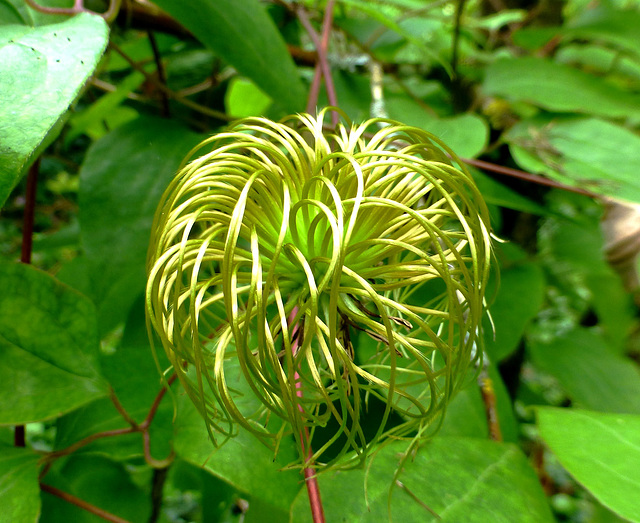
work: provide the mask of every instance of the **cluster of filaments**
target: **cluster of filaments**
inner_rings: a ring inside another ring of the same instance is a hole
[[[333,466],[348,452],[351,459],[362,459],[377,441],[390,437],[422,438],[436,428],[447,404],[479,353],[475,350],[488,271],[489,241],[487,210],[470,176],[444,145],[427,132],[390,121],[372,120],[354,128],[339,125],[334,132],[323,131],[323,116],[297,115],[279,123],[259,118],[245,119],[202,143],[196,150],[203,155],[185,166],[167,189],[156,215],[149,257],[148,315],[183,385],[205,419],[213,439],[231,435],[237,423],[276,449],[282,437],[292,433],[303,450],[305,436],[334,418],[335,434],[311,453],[303,451],[302,460]],[[376,435],[365,435],[361,424],[372,396],[385,404]],[[322,455],[332,445],[342,449],[330,463],[323,462]],[[387,423],[391,412],[401,415],[402,422]]]

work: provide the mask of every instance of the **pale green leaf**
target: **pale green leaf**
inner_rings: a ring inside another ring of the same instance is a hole
[[[624,127],[596,118],[560,118],[540,117],[521,122],[512,128],[506,137],[515,159],[522,168],[531,172],[540,172],[559,182],[583,188],[596,193],[622,199],[640,202],[640,179],[637,174],[640,170],[640,137]]]
[[[0,129],[0,206],[4,204],[9,194],[38,152],[53,138],[59,129],[56,125],[65,113],[96,66],[106,46],[108,37],[108,27],[101,17],[82,13],[62,23],[34,28],[21,25],[0,26]]]
[[[602,503],[614,512],[632,522],[640,522],[640,507],[638,495],[640,491],[640,416],[583,411],[571,409],[538,408],[538,422],[541,436],[563,466]],[[629,399],[637,402],[638,396]]]

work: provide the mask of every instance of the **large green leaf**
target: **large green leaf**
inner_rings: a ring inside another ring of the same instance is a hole
[[[0,340],[0,396],[11,400],[0,402],[0,424],[17,424],[53,418],[79,407],[107,393],[107,384],[100,376],[98,357],[99,346],[96,331],[95,309],[90,301],[45,273],[26,265],[3,262],[0,266]]]
[[[544,207],[529,199],[477,169],[471,166],[470,170],[477,185],[485,201],[489,204],[497,205],[503,207],[537,215],[545,215],[549,213]]]
[[[539,264],[527,260],[520,263],[509,264],[500,271],[500,286],[496,297],[489,309],[495,330],[492,335],[492,326],[488,318],[484,320],[486,349],[492,361],[498,362],[512,353],[517,347],[523,335],[526,326],[529,322],[538,312],[543,303],[545,287],[544,275]]]
[[[629,9],[625,10],[613,9],[604,2],[597,7],[590,9],[585,9],[563,30],[562,34],[575,38],[600,42],[605,42],[636,54],[640,53],[640,33],[638,29],[640,25],[640,11]]]
[[[182,160],[203,137],[171,121],[151,118],[141,118],[120,127],[92,145],[88,152],[80,174],[79,214],[82,242],[85,251],[90,280],[93,286],[92,296],[98,307],[100,332],[104,333],[125,319],[134,300],[143,291],[146,279],[145,262],[151,226],[156,207],[162,193],[175,174]]]
[[[522,452],[514,445],[474,439],[438,437],[404,463],[399,479],[405,488],[395,487],[391,502],[392,521],[420,522],[437,521],[449,522],[538,523],[554,521],[535,473]],[[363,470],[329,473],[318,478],[327,521],[370,522],[388,521],[388,493],[399,464],[399,454],[406,450],[406,443],[399,442],[385,446],[373,459],[368,478]],[[311,522],[306,491],[298,496],[292,510],[292,521]],[[437,520],[425,507],[439,515]],[[368,504],[363,491],[366,483]]]
[[[595,118],[560,118],[540,117],[521,122],[513,127],[506,136],[515,159],[523,169],[533,172],[541,172],[560,182],[590,190],[596,193],[622,199],[640,202],[640,179],[637,175],[640,170],[640,137],[623,127]]]
[[[602,411],[640,414],[640,373],[636,365],[631,360],[621,357],[608,347],[604,339],[597,334],[584,328],[577,328],[546,343],[539,341],[532,341],[527,345],[527,349],[535,366],[554,376],[577,406]]]
[[[133,467],[128,468],[124,465],[101,456],[71,455],[70,457],[55,464],[53,470],[46,475],[42,482],[75,496],[97,507],[130,522],[148,522],[152,503],[150,494],[132,479]],[[40,523],[97,523],[104,520],[68,502],[44,492],[42,496],[43,508]]]
[[[114,351],[107,354],[101,354],[101,361],[103,372],[122,405],[130,416],[139,423],[143,422],[162,387],[159,373],[151,351],[145,321],[144,305],[141,300],[134,304],[126,324],[122,341]],[[57,420],[56,449],[64,448],[89,435],[99,432],[127,427],[127,423],[116,409],[110,399],[104,398],[95,401]],[[152,455],[158,459],[162,459],[170,453],[170,444],[173,428],[172,424],[174,411],[171,395],[167,394],[161,403],[150,427],[150,447]],[[142,438],[139,433],[111,438],[98,439],[84,449],[89,452],[107,453],[111,458],[120,460],[143,455]],[[161,358],[163,368],[167,366]]]
[[[243,75],[249,78],[268,95],[288,111],[301,111],[304,107],[304,89],[296,68],[281,35],[261,4],[256,0],[192,0],[177,2],[173,0],[157,0],[155,3],[172,15],[187,28],[203,43],[232,65]]]
[[[484,94],[500,96],[516,101],[524,101],[552,111],[585,113],[601,116],[620,118],[640,115],[640,95],[632,94],[617,87],[600,78],[562,64],[546,59],[534,57],[517,57],[497,60],[487,68],[483,88]]]
[[[179,457],[199,467],[203,467],[210,473],[232,485],[239,490],[245,492],[277,509],[288,511],[290,506],[301,487],[302,476],[295,470],[282,470],[283,467],[294,460],[295,452],[293,440],[283,440],[276,460],[273,453],[256,438],[245,430],[240,430],[237,436],[231,439],[218,449],[214,449],[200,414],[186,397],[181,397],[178,403],[178,414],[175,424],[174,444],[176,453]]]
[[[86,14],[81,14],[62,23],[34,28],[21,25],[0,26],[0,128],[0,206],[4,204],[10,192],[37,154],[56,133],[52,130],[73,101],[100,59],[108,40],[108,28],[102,17]]]
[[[640,522],[640,506],[638,502],[640,490],[640,417],[636,416],[593,412],[570,409],[538,408],[538,420],[541,436],[563,466],[600,501],[613,511],[630,521]],[[632,401],[637,400],[637,396],[628,400]]]
[[[27,449],[4,447],[0,446],[0,508],[0,523],[29,523],[38,521],[40,513],[40,491],[38,483],[39,463],[40,456]]]
[[[488,127],[485,121],[477,115],[465,114],[447,118],[439,118],[428,112],[414,101],[406,97],[389,97],[387,101],[387,109],[390,117],[426,130],[432,133],[448,145],[458,156],[472,158],[479,155],[486,146],[488,138]]]

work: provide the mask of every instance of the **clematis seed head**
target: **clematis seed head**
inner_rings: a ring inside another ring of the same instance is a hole
[[[373,119],[355,126],[346,119],[330,132],[324,129],[325,110],[317,118],[303,113],[275,122],[262,118],[246,118],[206,140],[189,156],[200,155],[183,167],[164,193],[154,220],[148,259],[147,311],[149,319],[188,395],[202,414],[214,442],[219,443],[242,427],[276,450],[282,438],[292,434],[300,446],[301,463],[313,461],[317,468],[352,465],[361,461],[380,440],[427,437],[438,428],[447,405],[481,355],[477,347],[491,252],[488,210],[472,178],[460,160],[441,141],[426,131],[389,120]],[[310,455],[304,452],[303,435],[329,425],[336,431]],[[371,397],[385,404],[374,435],[365,432],[362,425]],[[322,459],[327,448],[332,447],[331,459]]]

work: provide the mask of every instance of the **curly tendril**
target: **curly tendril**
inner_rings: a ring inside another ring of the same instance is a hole
[[[467,169],[443,143],[425,131],[386,119],[372,119],[359,126],[341,122],[332,133],[322,129],[327,109],[316,118],[306,114],[291,116],[277,123],[259,117],[240,120],[229,129],[206,140],[191,152],[202,155],[183,167],[164,194],[155,217],[148,260],[147,314],[184,388],[204,418],[214,443],[233,435],[237,423],[276,450],[282,437],[292,433],[303,450],[302,433],[331,425],[336,433],[310,455],[301,454],[301,463],[314,462],[317,468],[359,463],[378,442],[391,438],[422,439],[437,430],[449,401],[462,384],[467,370],[482,356],[477,346],[489,269],[490,243],[488,210]],[[361,427],[371,397],[384,401],[384,410],[374,436]],[[322,454],[333,445],[332,458],[323,462]]]

